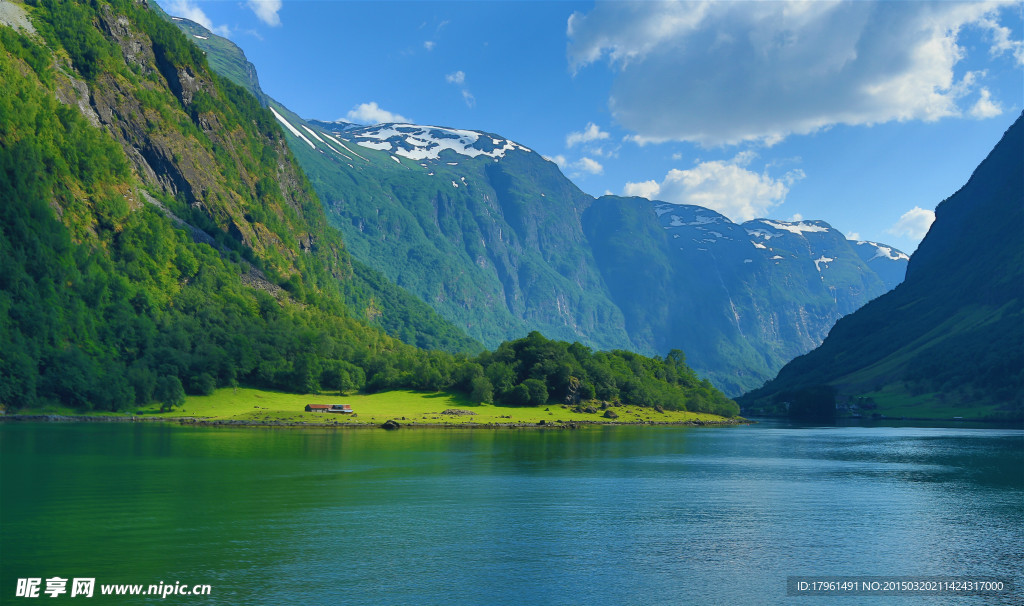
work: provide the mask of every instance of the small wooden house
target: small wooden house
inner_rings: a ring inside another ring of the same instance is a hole
[[[306,412],[327,412],[331,407],[330,405],[322,404],[308,404],[304,407]]]

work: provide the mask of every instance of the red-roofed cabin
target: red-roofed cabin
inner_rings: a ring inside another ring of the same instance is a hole
[[[330,407],[327,412],[336,413],[349,414],[353,413],[351,405],[345,404],[337,404]]]
[[[331,407],[330,405],[322,404],[308,404],[304,407],[306,412],[327,412]]]

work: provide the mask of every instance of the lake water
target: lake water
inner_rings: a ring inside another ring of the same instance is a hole
[[[0,603],[169,604],[820,604],[1024,603],[1024,432],[1011,429],[745,426],[724,428],[618,427],[569,430],[282,430],[189,427],[153,424],[0,424]],[[787,576],[995,576],[1016,583],[1015,592],[983,597],[787,597]],[[55,577],[96,579],[95,597],[16,598],[17,579]],[[210,584],[210,596],[100,597],[99,584],[158,584]]]

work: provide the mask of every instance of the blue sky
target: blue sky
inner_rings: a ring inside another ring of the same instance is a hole
[[[396,121],[482,130],[510,138],[557,162],[581,189],[592,194],[635,195],[711,207],[737,221],[757,217],[825,220],[851,237],[888,243],[912,253],[929,224],[935,206],[958,189],[1021,112],[1024,101],[1024,54],[1021,2],[884,1],[826,2],[687,2],[461,1],[157,0],[169,13],[194,19],[238,44],[257,68],[264,91],[304,118],[361,122]]]

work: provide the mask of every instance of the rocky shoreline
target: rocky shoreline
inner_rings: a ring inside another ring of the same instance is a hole
[[[621,426],[629,425],[640,426],[660,426],[707,427],[751,424],[755,422],[743,418],[718,421],[704,421],[700,420],[673,422],[659,421],[615,422],[606,420],[592,421],[551,422],[544,420],[534,423],[523,422],[501,423],[460,423],[456,424],[424,423],[390,420],[382,424],[361,424],[330,422],[305,422],[216,419],[193,417],[160,418],[134,415],[121,417],[112,416],[19,414],[0,415],[0,422],[102,423],[175,423],[181,425],[212,427],[260,427],[309,428],[373,429],[425,428],[439,429],[579,429],[585,427]]]

